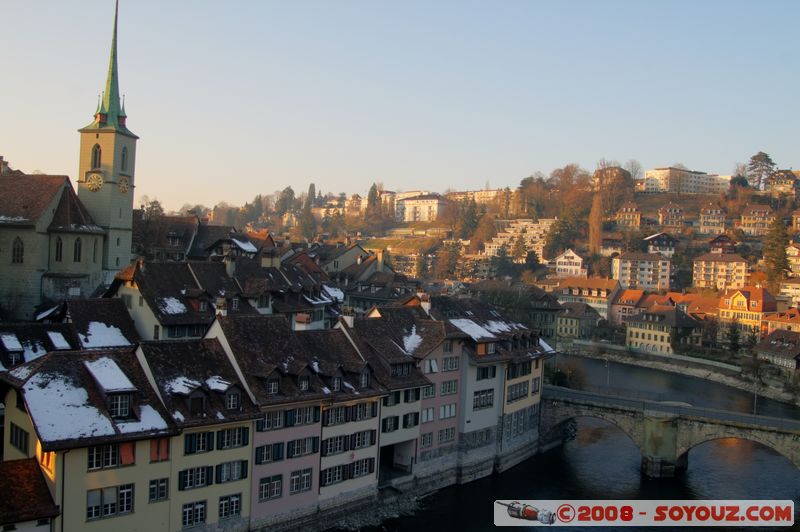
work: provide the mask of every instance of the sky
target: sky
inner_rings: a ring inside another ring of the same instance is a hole
[[[374,181],[390,190],[515,187],[523,177],[574,162],[591,170],[601,158],[624,161],[635,158],[646,168],[681,163],[695,170],[724,174],[762,149],[781,167],[800,167],[800,97],[800,52],[796,29],[800,8],[797,1],[621,1],[523,1],[247,0],[120,0],[118,48],[121,92],[125,94],[129,128],[139,136],[136,160],[136,197],[158,198],[168,210],[199,203],[211,206],[222,201],[237,205],[291,185],[298,194],[314,182],[318,191],[365,194]],[[3,0],[0,40],[0,153],[14,168],[77,177],[79,128],[89,124],[106,77],[114,11],[113,0]]]

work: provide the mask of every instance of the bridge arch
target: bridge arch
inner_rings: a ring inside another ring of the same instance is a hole
[[[772,450],[788,460],[800,471],[800,436],[777,435],[772,433],[759,430],[751,430],[741,429],[735,432],[722,433],[710,427],[692,435],[692,437],[681,437],[681,433],[679,433],[676,453],[680,460],[688,460],[689,452],[693,449],[705,443],[726,439],[738,439],[759,444]]]
[[[592,418],[601,420],[615,427],[628,437],[641,452],[643,435],[642,426],[642,414],[634,411],[624,411],[599,408],[587,408],[583,405],[577,404],[567,401],[548,401],[544,409],[540,424],[540,433],[545,443],[558,436],[557,431],[563,428],[568,421],[584,418]]]

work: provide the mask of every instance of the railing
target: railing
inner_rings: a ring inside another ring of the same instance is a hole
[[[589,391],[578,390],[548,385],[544,385],[542,399],[571,399],[577,401],[587,401],[595,403],[605,403],[611,406],[617,406],[640,410],[657,411],[684,417],[697,418],[702,418],[717,422],[724,421],[752,425],[772,429],[779,429],[800,433],[800,420],[739,413],[724,410],[664,403],[662,399],[653,399],[654,396],[646,397],[642,394],[638,397],[631,397],[631,392],[624,391],[625,395],[614,395]],[[676,401],[672,398],[665,401]]]

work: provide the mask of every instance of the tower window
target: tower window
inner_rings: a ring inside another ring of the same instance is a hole
[[[56,241],[55,250],[55,260],[56,262],[60,262],[62,261],[63,249],[63,244],[62,240],[59,236]]]
[[[74,254],[73,261],[76,262],[81,262],[82,243],[80,238],[77,238],[74,244]]]
[[[127,171],[128,161],[128,152],[127,147],[123,147],[122,149],[121,156],[120,172],[125,172]]]
[[[101,149],[98,143],[92,148],[92,169],[99,169],[101,165]]]
[[[24,262],[24,245],[22,241],[19,237],[16,237],[13,243],[12,248],[12,263],[20,264]]]

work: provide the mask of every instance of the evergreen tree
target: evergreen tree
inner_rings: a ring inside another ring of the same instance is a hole
[[[726,333],[727,338],[726,338],[729,349],[734,353],[738,352],[740,345],[741,338],[740,337],[740,331],[738,321],[734,319],[728,326]]]
[[[467,239],[474,233],[478,225],[478,211],[476,202],[472,199],[464,205],[461,215],[460,226],[459,232],[462,239]]]
[[[603,204],[601,194],[595,193],[593,197],[592,205],[589,217],[589,252],[592,254],[599,254],[602,241]]]
[[[312,182],[309,187],[305,202],[303,206],[300,223],[300,228],[302,235],[306,238],[310,239],[314,237],[316,233],[316,221],[313,215],[312,210],[313,203],[316,197],[315,186]]]
[[[758,190],[763,190],[766,180],[774,171],[776,166],[769,155],[762,151],[760,151],[751,157],[747,166],[748,172],[748,178],[752,186]]]
[[[775,289],[780,280],[783,278],[784,274],[790,270],[789,262],[787,257],[786,248],[789,242],[788,232],[785,224],[781,218],[776,216],[769,228],[764,244],[764,259],[767,269],[767,282],[771,289]]]
[[[513,265],[509,257],[507,247],[505,244],[500,247],[496,256],[492,257],[492,265],[497,277],[504,277],[513,274]]]
[[[520,233],[515,240],[511,250],[511,256],[514,262],[519,263],[523,262],[526,256],[527,252],[527,248],[524,236],[524,234]]]
[[[275,203],[275,214],[282,215],[294,209],[295,194],[290,185],[281,191]]]
[[[380,214],[379,195],[377,186],[374,182],[369,190],[367,199],[366,216],[368,218],[375,216]]]

